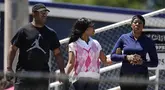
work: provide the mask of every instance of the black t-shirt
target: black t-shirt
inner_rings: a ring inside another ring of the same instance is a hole
[[[49,51],[60,47],[59,39],[58,38],[55,31],[52,29],[46,26],[40,28],[33,26],[30,22],[29,24],[19,29],[19,30],[13,38],[12,37],[11,43],[19,48],[19,56],[17,65],[16,70],[19,71],[23,70],[32,71],[49,71],[48,61],[49,59]]]

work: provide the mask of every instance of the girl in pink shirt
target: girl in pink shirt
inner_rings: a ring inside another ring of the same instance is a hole
[[[14,90],[14,86],[11,87],[4,90]]]
[[[100,72],[99,74],[100,66],[99,60],[101,60],[104,64],[108,64],[108,65],[112,64],[112,61],[107,59],[103,51],[102,50],[101,46],[98,41],[90,37],[91,36],[94,34],[94,26],[93,22],[89,19],[85,18],[81,18],[77,20],[73,27],[69,41],[69,58],[68,63],[66,67],[66,73],[69,74],[73,69],[74,75],[74,77],[77,77],[77,81],[73,84],[76,90],[98,90],[99,83],[98,81],[100,77]]]

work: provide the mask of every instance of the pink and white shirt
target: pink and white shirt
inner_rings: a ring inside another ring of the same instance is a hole
[[[14,90],[14,86],[11,87],[7,89],[4,90]]]
[[[101,49],[102,49],[101,46],[98,41],[93,39],[90,36],[89,40],[88,45],[85,41],[80,38],[75,42],[70,43],[69,46],[69,51],[72,51],[74,53],[75,57],[74,72],[75,74],[73,75],[80,77],[88,77],[95,78],[99,79],[100,75],[99,73],[100,67],[99,57]]]

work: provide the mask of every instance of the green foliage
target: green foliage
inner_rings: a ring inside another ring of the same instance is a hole
[[[118,7],[130,8],[137,9],[146,9],[146,4],[147,0],[53,0],[56,2],[64,2],[68,3],[81,4],[95,5],[99,6],[103,6]],[[163,8],[163,6],[165,6],[165,3],[164,3],[164,4],[163,4],[159,2],[158,4],[155,4],[154,8],[157,9]],[[161,1],[162,2],[162,0],[157,0],[157,1]],[[165,2],[165,1],[165,0],[163,0],[164,1]]]
[[[115,7],[119,7],[132,8],[138,9],[142,9],[145,8],[141,6],[143,5],[142,2],[143,4],[142,0],[94,0],[96,1],[96,5],[101,5]]]
[[[65,2],[69,3],[82,4],[88,4],[93,5],[95,3],[92,1],[96,1],[94,0],[53,0],[56,2]]]

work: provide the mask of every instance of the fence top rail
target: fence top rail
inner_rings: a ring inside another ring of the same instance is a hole
[[[109,89],[106,90],[120,90],[120,86],[119,86]],[[151,81],[156,79],[156,75],[152,76],[150,76],[149,79]]]
[[[50,88],[57,87],[61,85],[62,85],[62,83],[58,81],[51,83],[49,85]],[[157,78],[156,75],[152,75],[154,76],[150,76],[149,79],[151,81],[156,79]],[[120,90],[120,86],[115,87],[107,90]]]
[[[110,29],[118,27],[122,25],[127,24],[131,21],[131,19],[127,19],[129,20],[126,20],[116,23],[102,27],[95,30],[95,33],[98,33],[109,30]],[[142,16],[146,18],[159,14],[157,13],[165,12],[165,8],[155,11],[142,15]],[[59,41],[61,42],[59,43],[63,44],[68,42],[69,38],[68,37]]]

